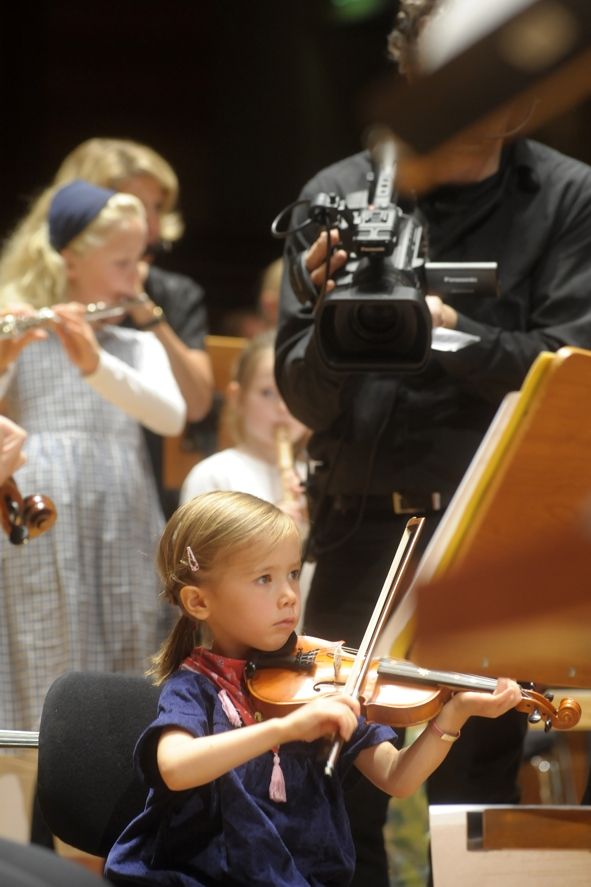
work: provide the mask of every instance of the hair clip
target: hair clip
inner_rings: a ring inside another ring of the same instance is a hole
[[[192,572],[197,572],[199,569],[199,565],[191,547],[187,546],[186,550],[186,554],[189,566]]]

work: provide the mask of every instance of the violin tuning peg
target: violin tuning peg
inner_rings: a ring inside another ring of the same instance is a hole
[[[549,732],[552,726],[552,721],[549,717],[545,720],[544,727],[544,731],[545,733]]]
[[[12,544],[17,545],[22,545],[28,541],[29,535],[27,528],[24,525],[16,524],[11,527],[9,536],[9,540]]]
[[[57,517],[57,512],[53,502],[49,497],[36,494],[25,496],[23,500],[22,517],[23,522],[30,532],[30,536],[33,538],[42,534],[53,526]]]
[[[554,698],[554,694],[552,692],[548,691],[547,691],[542,695],[550,702],[552,702]]]
[[[528,717],[528,723],[535,724],[539,723],[542,718],[539,709],[533,709]]]

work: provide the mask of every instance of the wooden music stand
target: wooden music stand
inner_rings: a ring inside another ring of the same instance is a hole
[[[408,593],[390,621],[381,649],[387,648],[392,656],[409,657],[419,666],[496,676],[506,674],[556,687],[591,687],[591,596],[588,591],[591,562],[591,521],[584,516],[591,501],[591,352],[564,347],[556,353],[542,353],[532,367],[520,392],[507,395],[419,564]]]

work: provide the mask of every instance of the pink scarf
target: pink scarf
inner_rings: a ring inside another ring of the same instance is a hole
[[[181,668],[203,674],[218,688],[218,698],[232,727],[239,727],[253,724],[261,718],[252,711],[251,702],[243,683],[246,660],[232,659],[215,654],[201,647],[195,647],[191,653],[181,664]],[[274,747],[272,751],[273,755],[273,767],[269,790],[270,799],[277,802],[286,802],[286,795],[284,777],[280,766],[279,747]]]

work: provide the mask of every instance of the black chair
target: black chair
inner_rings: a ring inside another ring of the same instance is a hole
[[[133,769],[132,758],[134,746],[141,732],[155,717],[160,690],[144,678],[118,674],[79,672],[67,672],[52,684],[45,698],[39,732],[38,795],[42,813],[51,832],[67,844],[95,856],[105,857],[122,830],[144,806],[147,791]]]
[[[77,864],[59,857],[48,849],[19,843],[0,838],[0,883],[5,887],[102,887],[107,887],[108,882]]]

